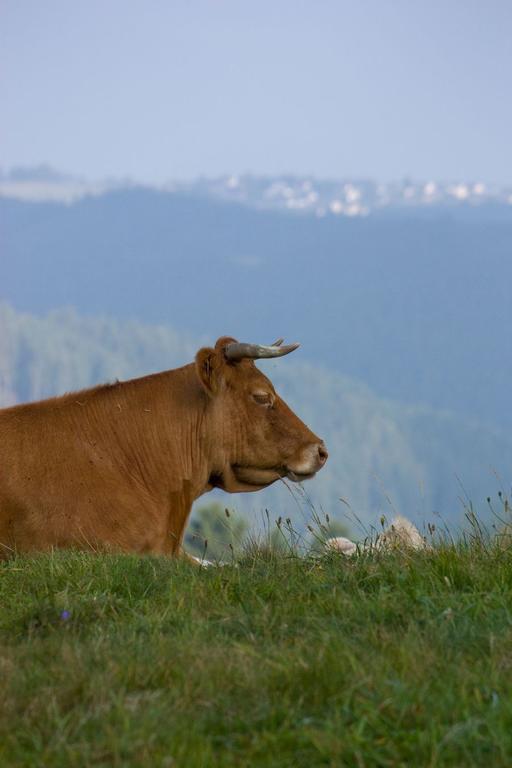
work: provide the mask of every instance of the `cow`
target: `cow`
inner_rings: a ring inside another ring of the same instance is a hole
[[[282,345],[282,339],[269,346],[241,343],[230,337],[221,337],[213,347],[200,348],[193,364],[127,381],[102,385],[42,401],[0,409],[0,557],[16,552],[34,552],[66,547],[104,551],[181,555],[185,528],[194,500],[216,487],[230,493],[260,490],[283,478],[296,482],[312,478],[329,457],[324,444],[292,411],[276,392],[269,379],[255,366],[255,359],[280,357],[294,351],[299,344]]]

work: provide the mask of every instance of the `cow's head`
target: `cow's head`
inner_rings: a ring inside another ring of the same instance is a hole
[[[328,454],[323,442],[297,417],[275,391],[271,382],[255,367],[253,359],[282,356],[294,350],[299,345],[281,346],[282,339],[271,346],[241,344],[229,337],[221,337],[213,348],[203,348],[196,354],[196,371],[202,385],[208,396],[207,409],[209,444],[213,469],[210,484],[231,492],[257,490],[285,477],[295,481],[310,479],[325,464]]]

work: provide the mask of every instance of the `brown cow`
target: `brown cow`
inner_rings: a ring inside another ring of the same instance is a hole
[[[270,381],[254,366],[253,358],[282,356],[299,345],[281,346],[282,339],[270,347],[242,344],[223,336],[214,347],[200,349],[193,364],[126,382],[105,385],[31,404],[20,405],[0,410],[0,548],[3,555],[68,546],[142,553],[178,554],[193,501],[216,486],[230,492],[259,490],[284,477],[295,481],[310,478],[324,465],[328,455],[322,441],[305,426],[276,393]]]

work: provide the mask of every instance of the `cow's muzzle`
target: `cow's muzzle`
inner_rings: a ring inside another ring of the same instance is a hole
[[[314,477],[319,470],[325,465],[328,457],[328,452],[322,440],[321,442],[308,446],[302,450],[300,457],[295,461],[291,461],[286,468],[286,476],[291,480],[295,482],[300,482]]]

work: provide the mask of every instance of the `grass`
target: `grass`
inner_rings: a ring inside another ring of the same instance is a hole
[[[512,551],[475,542],[409,554],[372,554],[346,560],[338,555],[314,560],[282,555],[247,557],[236,566],[205,569],[166,559],[60,553],[10,560],[0,566],[0,766],[72,767],[77,766],[197,766],[298,767],[329,766],[511,766],[512,762]]]

